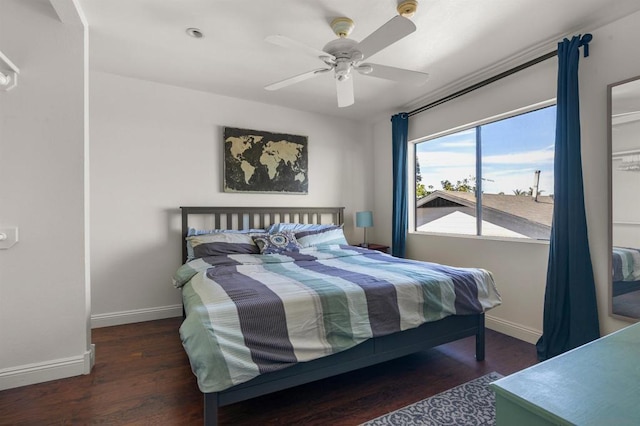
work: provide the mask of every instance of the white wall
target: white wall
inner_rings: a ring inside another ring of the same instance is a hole
[[[640,38],[637,28],[640,23],[640,12],[591,32],[594,37],[590,47],[590,58],[580,58],[580,83],[583,163],[586,210],[602,334],[607,334],[628,324],[608,317],[609,250],[608,245],[609,224],[607,203],[608,185],[607,169],[606,88],[608,84],[640,74],[640,56],[628,53],[635,51]],[[458,237],[447,237],[411,233],[407,240],[407,257],[456,265],[483,267],[493,272],[503,299],[503,306],[489,312],[487,322],[489,327],[534,343],[541,333],[544,293],[549,245],[537,243],[525,243]],[[557,59],[547,61],[465,96],[410,118],[409,139],[421,137],[458,125],[468,124],[482,118],[555,97]],[[392,200],[391,183],[391,127],[387,118],[375,124],[375,167],[378,172],[373,180],[376,186],[375,213],[379,225],[386,222],[387,226],[375,226],[373,240],[391,243]]]
[[[362,236],[353,232],[353,215],[356,210],[372,207],[372,186],[367,184],[372,171],[364,165],[371,163],[369,129],[361,123],[247,101],[99,72],[91,73],[91,246],[92,264],[93,326],[99,326],[180,315],[180,292],[171,286],[171,277],[180,264],[181,254],[178,207],[187,205],[252,206],[346,206],[345,234],[354,242]],[[309,158],[309,193],[304,195],[222,193],[222,133],[225,126],[281,132],[308,136]]]
[[[84,96],[85,58],[84,29],[80,26],[63,24],[47,0],[3,0],[0,15],[0,48],[20,69],[19,85],[9,92],[0,92],[0,226],[19,226],[19,242],[11,248],[0,252],[0,389],[90,372],[90,338],[88,332],[88,283],[85,277],[85,155]]]

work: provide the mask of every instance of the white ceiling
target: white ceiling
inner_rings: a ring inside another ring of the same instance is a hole
[[[335,38],[329,24],[334,17],[345,16],[355,20],[355,28],[350,38],[360,41],[397,14],[395,0],[79,0],[90,27],[90,65],[92,69],[287,107],[362,120],[419,106],[425,102],[554,49],[558,41],[566,35],[594,29],[640,9],[639,0],[420,0],[417,13],[413,18],[417,31],[373,56],[371,62],[430,73],[430,80],[419,88],[361,75],[354,75],[356,104],[346,108],[337,108],[334,80],[330,73],[275,91],[263,90],[265,85],[323,66],[319,60],[264,42],[265,36],[280,34],[318,49]],[[201,39],[190,38],[185,31],[189,26],[199,28],[206,36]],[[592,41],[592,52],[597,55],[597,38]]]

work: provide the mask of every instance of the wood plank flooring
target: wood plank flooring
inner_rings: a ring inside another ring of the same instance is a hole
[[[0,392],[0,425],[202,425],[203,400],[178,336],[181,317],[163,320],[95,329],[92,338],[96,346],[96,365],[90,375],[69,378]],[[476,362],[474,358],[475,340],[469,338],[376,366],[220,408],[220,425],[355,425],[448,389],[492,371],[507,375],[536,363],[536,353],[533,345],[487,330],[486,361]]]

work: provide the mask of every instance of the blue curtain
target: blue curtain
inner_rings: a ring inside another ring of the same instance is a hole
[[[392,255],[404,258],[405,254],[406,237],[408,225],[408,180],[407,159],[408,143],[407,145],[408,131],[408,114],[404,113],[399,113],[391,117],[392,127],[393,195],[393,209],[392,240]]]
[[[584,45],[584,55],[588,57],[588,43],[592,37],[589,33],[581,37],[575,35],[570,42],[567,38],[558,44],[559,68],[558,72],[557,107],[554,176],[554,208],[544,305],[543,334],[537,343],[538,358],[543,361],[600,337],[594,278],[587,235],[581,159],[578,70],[580,47]]]

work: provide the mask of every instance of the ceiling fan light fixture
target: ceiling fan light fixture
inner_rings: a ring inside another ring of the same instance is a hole
[[[341,60],[339,59],[336,64],[335,69],[335,76],[341,81],[349,76],[351,68],[351,63],[345,60]]]
[[[418,4],[417,0],[404,0],[398,4],[397,9],[399,15],[406,18],[410,18],[414,16],[417,10]]]

